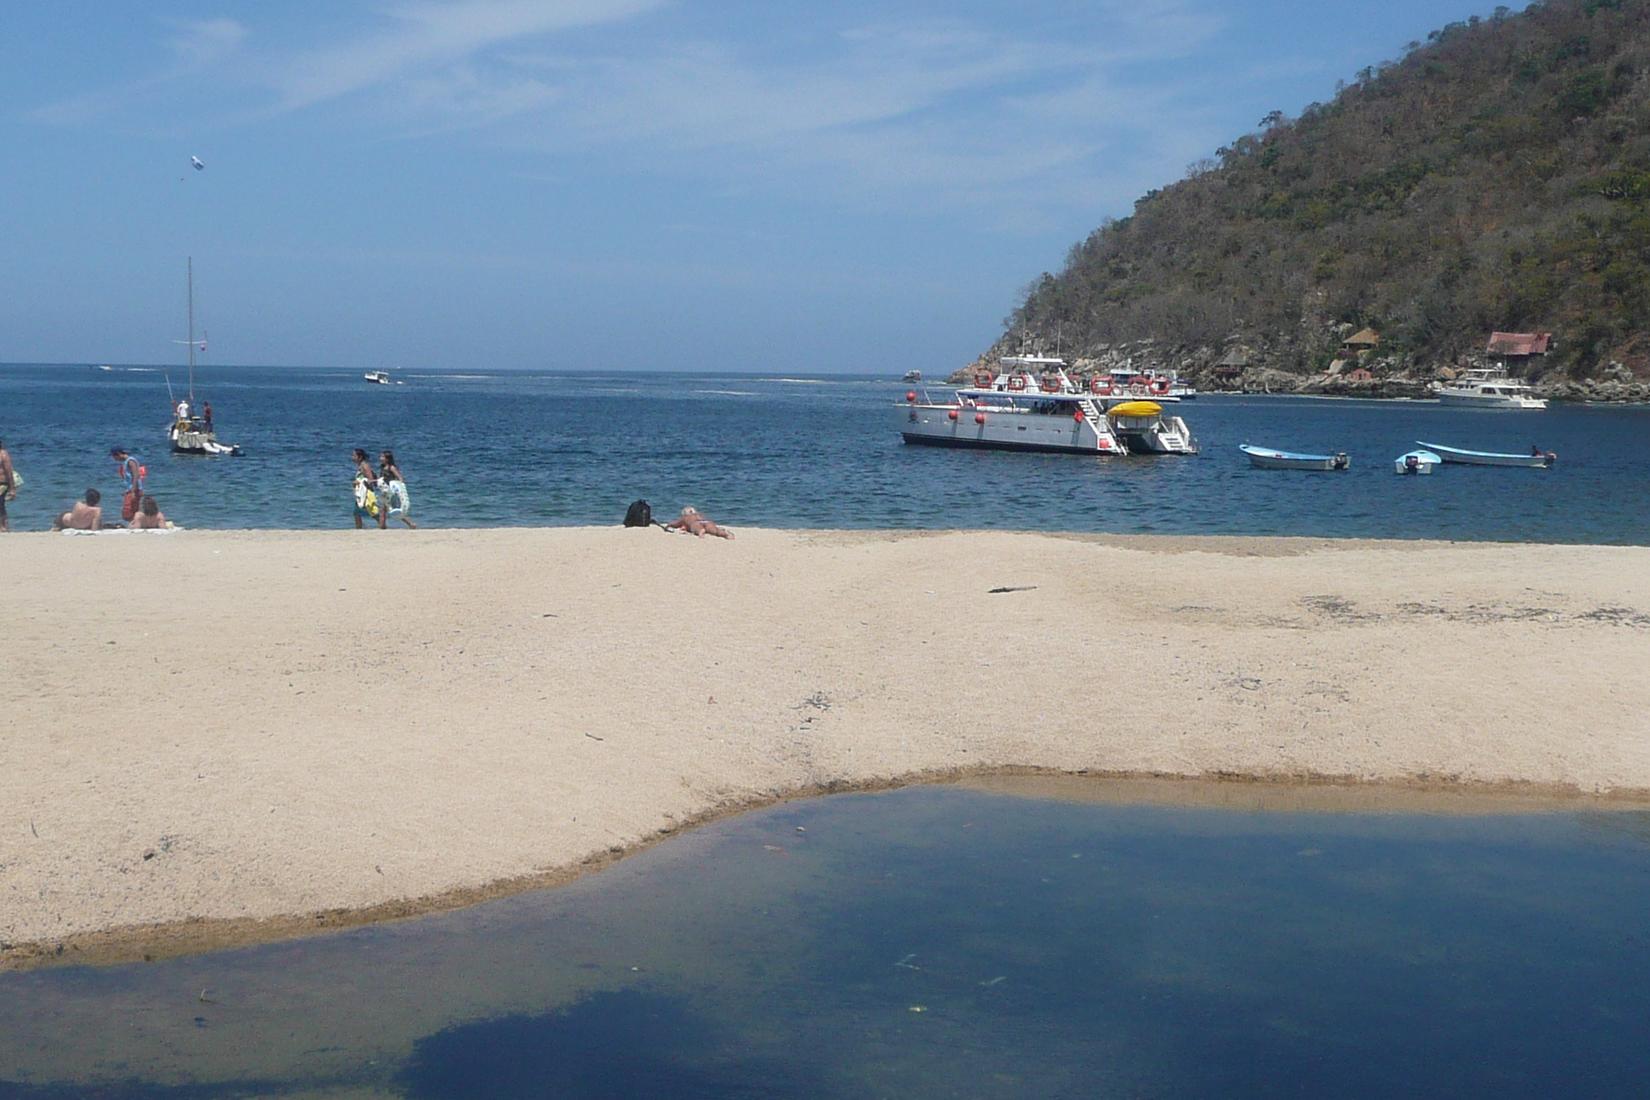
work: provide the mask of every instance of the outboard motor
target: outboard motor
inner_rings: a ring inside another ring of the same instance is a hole
[[[1332,465],[1335,470],[1346,470],[1349,466],[1349,457],[1346,453],[1342,452],[1336,454],[1333,458]]]

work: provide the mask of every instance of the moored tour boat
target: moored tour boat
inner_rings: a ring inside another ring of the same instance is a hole
[[[1239,449],[1247,456],[1254,467],[1266,469],[1290,469],[1320,471],[1344,471],[1350,467],[1349,456],[1343,452],[1327,455],[1296,453],[1242,444]]]
[[[1532,447],[1529,453],[1522,454],[1473,451],[1447,447],[1417,440],[1419,446],[1437,454],[1443,462],[1459,464],[1549,469],[1557,460],[1556,453],[1542,450],[1538,447]]]
[[[1146,398],[1159,401],[1174,401],[1195,399],[1197,390],[1180,379],[1178,373],[1172,370],[1161,371],[1154,369],[1137,370],[1129,367],[1112,368],[1096,380],[1109,383],[1108,396]]]
[[[1124,398],[1105,393],[1100,385],[1079,386],[1067,375],[1063,359],[1037,356],[1004,357],[1000,373],[979,372],[972,386],[960,387],[950,401],[936,402],[909,390],[901,410],[901,435],[907,444],[968,448],[1117,456],[1144,453],[1196,454],[1197,443],[1182,418],[1162,415],[1161,405],[1135,401],[1134,415],[1114,418],[1110,410],[1126,403]]]

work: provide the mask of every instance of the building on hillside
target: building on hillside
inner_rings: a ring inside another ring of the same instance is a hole
[[[1225,380],[1234,380],[1240,377],[1252,363],[1248,349],[1240,346],[1233,346],[1213,367],[1213,373],[1217,378]]]
[[[1368,382],[1373,381],[1374,377],[1371,371],[1366,368],[1360,366],[1346,372],[1343,377],[1346,381],[1353,382]]]
[[[1380,344],[1380,336],[1372,328],[1366,327],[1343,341],[1341,348],[1341,358],[1348,358],[1361,357],[1374,350]]]
[[[1551,348],[1552,333],[1510,333],[1497,331],[1492,333],[1486,348],[1487,354],[1507,370],[1526,370],[1540,357],[1544,357]]]

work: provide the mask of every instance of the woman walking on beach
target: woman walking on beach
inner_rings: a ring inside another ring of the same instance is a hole
[[[387,527],[387,518],[391,516],[398,518],[410,529],[416,529],[417,525],[410,517],[411,501],[405,480],[392,451],[381,451],[379,475],[380,483],[385,486],[385,498],[379,516],[380,527]]]
[[[352,453],[355,469],[353,486],[354,496],[354,525],[356,529],[364,529],[363,519],[378,518],[380,528],[384,526],[379,503],[374,487],[376,478],[364,449],[356,448]]]

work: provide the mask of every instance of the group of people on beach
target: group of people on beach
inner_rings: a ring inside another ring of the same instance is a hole
[[[116,461],[123,484],[121,521],[104,521],[101,492],[96,487],[88,487],[82,497],[65,510],[54,515],[51,526],[53,531],[70,530],[94,531],[126,527],[140,530],[165,528],[170,526],[155,497],[145,492],[146,467],[123,448],[118,446],[110,450],[110,457]],[[23,482],[4,443],[0,439],[0,532],[10,531],[8,505],[15,499]]]
[[[120,522],[104,521],[101,491],[89,486],[81,499],[53,517],[51,529],[92,531],[125,526],[138,530],[167,528],[170,524],[154,496],[146,491],[147,467],[123,447],[113,447],[109,455],[117,464],[123,487]],[[355,529],[363,529],[370,521],[383,530],[393,516],[410,529],[418,526],[411,517],[412,503],[406,480],[392,450],[382,450],[375,470],[365,449],[355,448],[351,454],[353,466],[353,516]],[[675,520],[657,526],[702,537],[734,538],[733,533],[690,506],[685,506]],[[7,505],[15,499],[23,481],[0,439],[0,532],[10,531]]]
[[[356,448],[351,452],[355,470],[353,482],[354,508],[354,527],[362,530],[368,521],[375,521],[379,529],[387,528],[389,518],[396,517],[411,530],[418,526],[411,518],[412,505],[405,479],[392,451],[380,451],[378,470],[374,470],[364,449]]]
[[[117,522],[105,522],[102,515],[101,492],[94,487],[88,487],[84,495],[67,510],[56,515],[52,523],[52,530],[81,530],[92,531],[125,527],[136,530],[164,529],[170,525],[156,498],[145,490],[147,469],[138,458],[120,446],[111,449],[110,456],[116,463],[123,485],[121,519]]]

